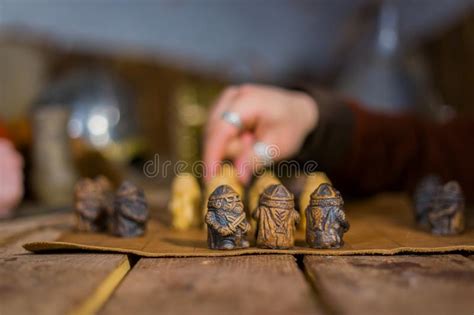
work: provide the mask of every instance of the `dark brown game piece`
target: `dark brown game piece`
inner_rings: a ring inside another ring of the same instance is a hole
[[[464,230],[465,223],[464,218],[464,210],[465,206],[464,199],[460,185],[455,181],[450,181],[444,185],[435,199],[434,208],[428,215],[432,233],[439,235],[452,235],[462,233]]]
[[[205,221],[208,226],[208,246],[212,249],[227,250],[250,247],[247,239],[247,233],[250,229],[250,225],[247,220],[240,197],[229,185],[221,185],[213,191],[209,198],[207,212],[205,217]]]
[[[77,230],[84,232],[99,232],[107,229],[108,219],[113,209],[113,195],[110,182],[104,176],[100,176],[95,179],[84,178],[78,181],[75,187],[75,210],[77,221]]]
[[[294,246],[294,235],[297,223],[299,223],[300,218],[299,214],[295,209],[294,196],[281,184],[269,185],[260,196],[259,205],[252,215],[257,222],[257,246],[261,248],[282,249],[287,249]]]
[[[415,191],[414,196],[415,220],[418,225],[423,228],[429,228],[429,214],[433,209],[435,204],[435,200],[438,195],[441,191],[442,187],[442,183],[440,177],[434,175],[430,175],[423,178],[418,184]]]
[[[313,248],[320,248],[324,249],[331,248],[338,248],[343,246],[343,234],[349,230],[349,223],[346,219],[343,209],[344,202],[340,193],[330,184],[323,183],[310,195],[310,203],[306,209],[307,224],[306,229],[306,241],[309,246]]]
[[[136,237],[145,234],[146,224],[149,216],[147,200],[146,202],[144,191],[130,182],[126,181],[121,184],[115,196],[114,211],[112,218],[111,231],[114,235],[125,237]]]

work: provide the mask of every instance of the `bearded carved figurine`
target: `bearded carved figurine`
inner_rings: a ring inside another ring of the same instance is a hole
[[[329,184],[323,183],[310,195],[310,203],[306,209],[307,222],[306,231],[306,241],[309,246],[313,248],[322,248],[320,249],[337,248],[343,246],[343,234],[349,230],[349,224],[345,216],[343,209],[343,199],[339,192]]]
[[[135,237],[143,235],[145,233],[146,225],[149,215],[147,202],[145,198],[144,191],[128,181],[124,181],[121,185],[115,195],[114,210],[111,227],[111,232],[115,235],[122,237]]]
[[[429,223],[433,234],[442,235],[451,235],[463,233],[465,225],[464,214],[465,203],[460,185],[455,181],[450,181],[443,186],[435,200],[433,210],[428,215]]]
[[[85,178],[78,181],[75,187],[75,211],[77,222],[76,226],[78,231],[87,232],[99,232],[107,229],[109,219],[113,209],[113,194],[111,185],[107,178],[100,176],[95,179]]]
[[[267,187],[261,195],[258,208],[254,211],[253,216],[257,222],[257,246],[261,248],[280,249],[288,249],[294,247],[294,236],[296,225],[300,219],[299,213],[295,210],[294,197],[282,184],[275,184]]]
[[[430,175],[423,178],[418,184],[415,191],[414,196],[415,220],[418,225],[423,228],[428,229],[430,225],[429,222],[429,213],[434,209],[435,201],[442,188],[442,184],[441,180],[438,176]]]
[[[215,189],[209,197],[207,205],[208,209],[205,218],[205,222],[208,227],[208,245],[210,249],[229,250],[249,247],[249,243],[247,240],[247,233],[250,229],[250,225],[247,220],[240,197],[231,186],[225,185],[221,185]]]
[[[205,191],[203,199],[204,201],[203,207],[202,216],[205,217],[207,213],[208,207],[207,203],[211,195],[215,190],[217,188],[222,185],[227,185],[231,187],[238,195],[242,197],[244,192],[244,187],[240,183],[238,177],[238,173],[234,166],[230,164],[223,164],[217,169],[216,173],[205,186]]]

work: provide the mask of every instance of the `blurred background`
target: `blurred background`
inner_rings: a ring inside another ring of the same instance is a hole
[[[143,178],[142,164],[158,153],[161,160],[183,160],[192,162],[200,158],[201,139],[200,133],[210,106],[224,86],[246,82],[270,83],[288,87],[312,84],[337,90],[375,110],[388,113],[413,112],[426,119],[445,120],[457,112],[468,115],[474,112],[474,0],[415,0],[383,1],[361,0],[276,0],[272,1],[228,0],[159,0],[155,1],[95,0],[0,0],[0,121],[25,159],[25,195],[23,208],[39,203],[54,208],[70,204],[73,184],[78,177],[105,174],[117,184],[124,177],[138,179],[148,192],[150,203],[158,207],[165,204],[165,192],[170,177]]]

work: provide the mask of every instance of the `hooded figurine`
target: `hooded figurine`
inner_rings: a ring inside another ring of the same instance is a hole
[[[435,199],[434,208],[428,215],[429,223],[433,234],[442,235],[450,235],[462,233],[465,225],[464,218],[464,208],[465,206],[462,191],[460,185],[455,181],[450,181],[444,185]]]
[[[414,195],[415,217],[415,221],[420,227],[427,228],[429,227],[429,214],[433,209],[435,204],[435,200],[438,195],[441,191],[442,187],[442,183],[440,178],[435,175],[430,175],[423,178],[418,184],[415,191]]]
[[[247,220],[240,197],[229,185],[221,185],[214,190],[209,197],[207,207],[207,212],[205,217],[205,221],[208,226],[208,245],[210,249],[218,249],[227,250],[250,247],[247,239],[247,233],[250,229],[250,225]]]
[[[301,218],[298,228],[301,232],[306,230],[306,216],[305,209],[309,203],[311,194],[322,184],[325,183],[332,184],[330,180],[324,172],[314,172],[307,175],[303,188],[299,197],[299,207]]]
[[[107,178],[100,176],[95,179],[85,178],[78,181],[75,187],[75,210],[77,221],[77,230],[84,232],[99,232],[107,229],[108,221],[113,210],[113,195],[111,185]]]
[[[144,191],[128,181],[124,181],[121,185],[116,193],[114,207],[114,213],[112,218],[111,231],[114,235],[125,237],[135,237],[143,235],[145,232],[147,219],[149,215],[147,202],[145,198]]]
[[[261,195],[259,202],[259,206],[254,211],[253,216],[257,222],[257,246],[261,248],[282,249],[287,249],[294,246],[294,236],[296,225],[299,221],[300,217],[298,213],[295,209],[294,196],[282,184],[275,184],[267,187]]]
[[[344,244],[343,239],[343,234],[349,230],[349,224],[346,218],[343,209],[343,199],[339,192],[329,184],[323,183],[310,195],[310,203],[306,209],[307,224],[306,231],[306,241],[309,246],[315,248],[339,248]]]

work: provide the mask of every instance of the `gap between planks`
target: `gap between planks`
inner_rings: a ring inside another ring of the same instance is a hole
[[[132,256],[127,256],[122,258],[122,260],[119,264],[99,285],[91,295],[78,307],[72,310],[68,315],[90,315],[95,314],[105,305],[116,289],[134,266],[138,260]]]
[[[56,220],[53,225],[47,223],[43,221],[38,225],[20,223],[20,230],[8,236],[8,243],[4,238],[4,244],[0,244],[0,262],[3,266],[0,270],[0,299],[5,302],[0,303],[0,314],[34,313],[39,314],[72,314],[87,315],[97,313],[137,261],[135,257],[117,254],[68,253],[58,254],[31,254],[22,248],[22,243],[41,240],[55,240],[62,232]],[[17,228],[14,223],[10,230],[14,232]]]
[[[128,274],[99,314],[154,314],[158,311],[162,314],[249,314],[327,314],[319,306],[308,283],[298,267],[293,256],[287,255],[245,255],[230,257],[152,258],[142,258]]]

